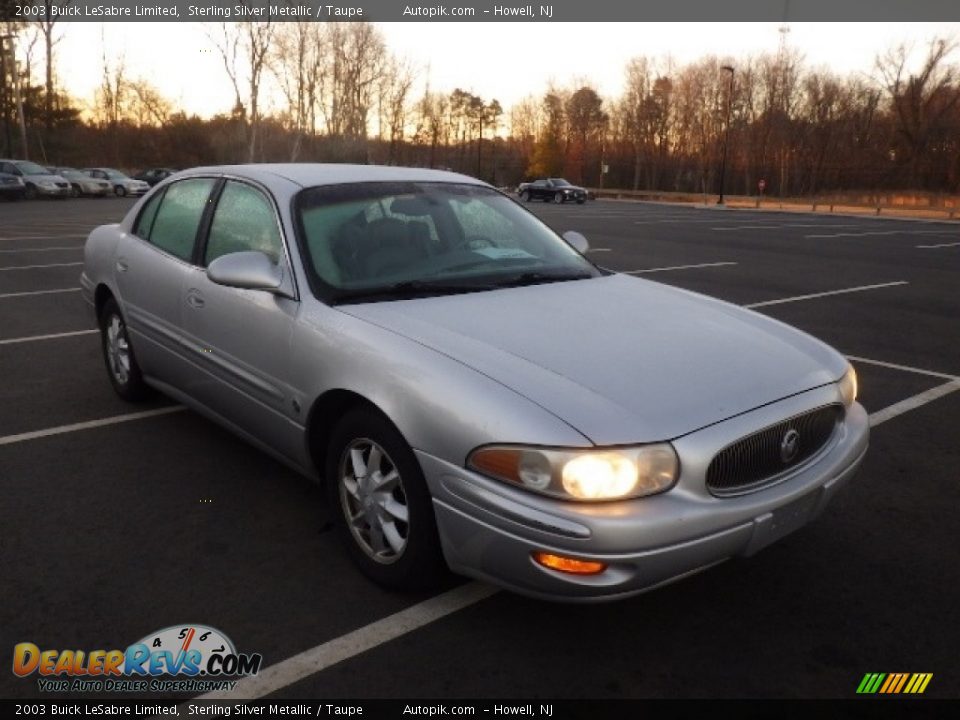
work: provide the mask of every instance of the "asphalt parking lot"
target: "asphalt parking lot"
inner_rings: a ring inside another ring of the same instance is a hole
[[[122,648],[156,630],[180,623],[203,623],[223,630],[242,651],[262,653],[271,670],[251,692],[277,698],[471,698],[852,697],[865,672],[933,672],[926,697],[960,698],[960,561],[960,482],[960,224],[597,201],[581,206],[531,205],[556,230],[579,230],[592,242],[591,258],[606,267],[746,305],[820,337],[851,357],[860,377],[860,397],[874,424],[870,451],[859,475],[817,521],[750,559],[733,561],[655,592],[612,604],[577,606],[544,603],[455,579],[436,596],[385,593],[355,571],[331,531],[320,490],[196,414],[160,399],[145,407],[127,405],[114,396],[105,373],[92,318],[78,291],[83,239],[94,225],[119,220],[133,200],[108,199],[0,204],[0,552],[2,653],[25,640],[46,648]],[[35,679],[21,679],[0,671],[0,698],[40,697]],[[303,652],[303,662],[283,662]]]

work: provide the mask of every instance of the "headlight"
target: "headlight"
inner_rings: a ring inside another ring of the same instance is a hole
[[[467,465],[482,474],[541,494],[567,499],[596,501],[646,496],[668,490],[676,481],[679,470],[679,461],[672,446],[666,443],[632,447],[603,449],[553,449],[511,446],[488,446],[476,449],[468,456]]]
[[[856,400],[858,392],[858,382],[856,372],[852,366],[849,364],[847,370],[842,378],[838,381],[838,385],[844,405],[849,408]]]

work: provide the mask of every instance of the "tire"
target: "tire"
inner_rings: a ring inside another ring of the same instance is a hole
[[[125,321],[115,300],[111,298],[105,304],[101,311],[99,319],[102,351],[108,376],[115,391],[121,398],[130,402],[139,402],[153,395],[151,389],[144,381],[131,344],[128,338]]]
[[[360,407],[349,411],[334,429],[329,443],[325,473],[327,495],[339,534],[353,560],[367,577],[383,587],[399,590],[415,590],[435,587],[447,572],[440,548],[431,498],[421,469],[411,449],[397,429],[383,416],[370,408]]]
[[[71,189],[70,198],[77,198],[81,196],[81,192],[80,188],[76,185],[71,185]]]
[[[36,186],[31,184],[27,184],[24,191],[23,196],[25,199],[32,200],[37,198],[38,192]]]
[[[523,202],[528,203],[531,201],[531,195],[529,191],[525,190],[521,193],[520,197]]]
[[[114,189],[116,197],[124,197],[127,195],[127,191],[125,187],[121,185],[117,185]]]
[[[553,202],[556,204],[563,204],[565,199],[562,192],[556,192],[553,197]]]
[[[585,203],[585,199],[581,198],[578,198],[576,202],[581,205]]]

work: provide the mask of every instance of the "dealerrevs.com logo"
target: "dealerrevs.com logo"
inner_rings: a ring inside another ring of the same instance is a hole
[[[203,692],[234,689],[238,677],[258,674],[263,655],[238,653],[232,641],[220,631],[204,625],[194,624],[168,627],[147,636],[123,650],[116,649],[74,650],[43,649],[29,641],[15,645],[13,655],[13,673],[19,677],[26,678],[36,675],[40,692]]]

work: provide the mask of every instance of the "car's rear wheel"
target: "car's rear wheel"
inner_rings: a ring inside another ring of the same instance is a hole
[[[435,585],[445,572],[430,495],[421,469],[412,451],[398,430],[384,417],[372,409],[358,408],[347,413],[333,431],[327,455],[326,480],[328,495],[341,536],[352,558],[364,574],[377,583],[390,588],[406,590],[426,588]]]
[[[128,194],[126,188],[122,185],[116,185],[114,189],[116,196],[120,197],[124,197]]]
[[[524,202],[528,203],[531,199],[531,195],[529,191],[525,190],[521,193],[520,197],[523,201]]]
[[[553,197],[553,202],[556,204],[562,204],[564,201],[564,197],[562,192],[556,192]]]
[[[115,300],[111,299],[104,304],[100,314],[100,325],[102,349],[109,378],[117,394],[125,400],[134,402],[150,397],[151,389],[144,381],[129,338],[125,321]]]

